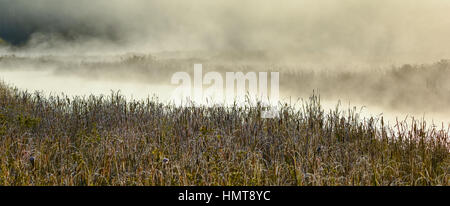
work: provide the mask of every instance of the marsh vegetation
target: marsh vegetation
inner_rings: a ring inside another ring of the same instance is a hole
[[[383,118],[361,118],[355,110],[324,110],[317,95],[312,96],[298,109],[283,104],[279,118],[262,119],[260,115],[262,109],[260,105],[234,106],[223,107],[187,106],[182,107],[159,102],[155,99],[127,100],[117,92],[109,95],[70,98],[65,96],[44,96],[38,93],[30,93],[2,84],[0,90],[0,185],[7,185],[449,185],[449,125],[428,125],[423,121],[400,121],[391,126],[385,125]]]

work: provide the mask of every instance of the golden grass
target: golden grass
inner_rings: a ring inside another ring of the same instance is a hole
[[[426,127],[425,122],[400,122],[392,127],[385,126],[382,120],[360,119],[351,111],[344,113],[338,110],[326,112],[321,108],[319,98],[314,96],[298,110],[286,105],[280,111],[280,119],[260,119],[261,107],[257,105],[240,107],[180,107],[160,103],[155,100],[127,101],[118,93],[100,97],[70,98],[59,96],[44,97],[38,93],[32,94],[2,85],[0,89],[0,185],[449,185],[449,128]]]

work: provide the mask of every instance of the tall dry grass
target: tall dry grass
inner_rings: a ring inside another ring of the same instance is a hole
[[[0,89],[0,185],[449,185],[450,160],[449,155],[449,126],[434,127],[419,121],[399,122],[393,127],[385,126],[382,119],[360,119],[354,111],[343,112],[338,109],[326,112],[320,107],[320,99],[314,95],[299,110],[285,104],[280,111],[280,117],[273,119],[260,119],[262,108],[258,105],[219,107],[181,107],[161,103],[154,99],[138,101],[128,101],[117,92],[107,96],[97,96],[70,98],[59,96],[45,97],[38,93],[32,94],[2,85]]]

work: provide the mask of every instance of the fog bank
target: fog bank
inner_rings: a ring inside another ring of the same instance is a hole
[[[201,0],[186,1],[178,0],[155,0],[151,1],[137,0],[81,0],[77,1],[61,0],[0,0],[0,37],[21,48],[20,52],[77,53],[122,53],[126,52],[189,51],[203,50],[210,51],[265,51],[270,57],[287,61],[312,62],[331,62],[342,63],[357,62],[378,64],[382,62],[395,63],[428,63],[450,57],[450,40],[450,19],[447,14],[450,9],[450,0],[385,0],[373,1],[351,0],[303,0],[299,1],[289,0],[280,2],[253,0],[240,1],[236,0],[219,0],[215,1]]]

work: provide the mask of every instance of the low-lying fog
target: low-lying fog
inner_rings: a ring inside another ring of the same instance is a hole
[[[193,72],[195,63],[203,63],[203,79],[207,72],[214,71],[220,73],[222,77],[226,78],[225,72],[267,72],[276,71],[280,73],[279,82],[281,102],[287,103],[295,106],[301,106],[302,100],[306,100],[314,93],[320,95],[322,105],[326,110],[335,109],[339,102],[342,110],[354,109],[364,117],[377,117],[381,115],[392,124],[398,119],[403,120],[413,118],[420,119],[424,118],[429,124],[433,122],[437,125],[450,123],[448,105],[450,105],[450,84],[447,80],[450,70],[450,62],[443,60],[432,64],[422,65],[405,65],[396,67],[378,68],[355,72],[340,70],[313,70],[299,66],[283,65],[272,65],[267,63],[227,62],[221,57],[229,55],[222,54],[213,58],[200,58],[181,56],[175,53],[169,57],[163,55],[159,57],[149,55],[130,54],[126,55],[88,57],[76,56],[0,56],[0,69],[1,79],[7,84],[29,92],[40,91],[47,95],[87,96],[92,95],[107,95],[118,91],[129,99],[141,100],[149,97],[156,98],[163,102],[173,102],[180,104],[184,99],[172,96],[178,86],[171,83],[171,78],[176,72],[185,71],[190,75],[192,87],[195,76]],[[232,103],[233,99],[227,97],[225,103]],[[270,75],[268,75],[268,85],[270,94]],[[204,84],[205,91],[212,86]],[[225,79],[222,87],[226,88]],[[208,104],[204,99],[202,104]]]

